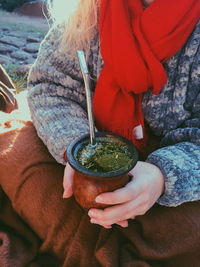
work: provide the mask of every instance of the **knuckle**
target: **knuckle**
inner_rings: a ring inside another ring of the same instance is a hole
[[[101,214],[97,213],[95,217],[99,220],[102,221],[106,221],[106,216],[103,214]]]

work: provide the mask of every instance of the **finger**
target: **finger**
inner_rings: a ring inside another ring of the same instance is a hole
[[[94,224],[98,224],[104,227],[105,228],[112,228],[112,225],[107,225],[99,224],[99,222],[97,220],[93,219],[91,219],[90,222]],[[124,228],[127,227],[128,227],[128,220],[126,220],[118,222],[115,224],[119,225]]]
[[[143,198],[144,197],[140,196],[139,197],[127,203],[121,204],[107,208],[103,210],[99,209],[90,209],[88,213],[92,220],[93,219],[100,224],[112,225],[113,224],[129,219],[134,216],[141,215],[144,211],[144,207]]]
[[[73,181],[74,172],[75,172],[73,168],[67,163],[65,168],[63,181],[63,185],[64,189],[63,198],[69,198],[73,193],[72,189]]]
[[[127,202],[137,197],[142,192],[143,188],[143,183],[138,179],[134,179],[134,177],[133,177],[130,182],[123,187],[112,192],[109,192],[103,193],[97,196],[95,200],[98,203],[102,203],[112,205],[120,204],[126,202]]]
[[[118,222],[115,224],[119,225],[124,228],[127,227],[128,227],[128,220],[126,220]]]
[[[113,227],[110,225],[102,225],[103,227],[107,229],[111,229]]]
[[[107,229],[113,228],[112,227],[112,225],[99,224],[96,220],[92,219],[89,221],[93,224],[97,224]]]

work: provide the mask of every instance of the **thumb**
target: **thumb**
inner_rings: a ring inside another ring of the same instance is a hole
[[[73,181],[74,172],[75,172],[73,168],[67,163],[64,171],[63,185],[64,189],[63,198],[67,198],[71,197],[73,193],[72,189]]]

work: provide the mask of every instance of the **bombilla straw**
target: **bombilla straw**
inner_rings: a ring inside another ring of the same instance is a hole
[[[91,145],[96,145],[95,134],[94,125],[94,121],[92,107],[92,100],[90,87],[89,80],[89,73],[86,62],[84,52],[81,50],[77,50],[77,52],[78,58],[82,73],[84,81],[86,94],[87,108],[89,124],[90,137],[90,141]]]

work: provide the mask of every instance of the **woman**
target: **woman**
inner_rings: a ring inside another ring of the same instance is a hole
[[[60,259],[65,260],[64,266],[187,266],[191,264],[198,267],[199,259],[198,225],[193,220],[199,220],[198,213],[200,194],[200,168],[199,89],[198,67],[199,45],[199,20],[200,2],[195,0],[165,1],[161,0],[149,1],[100,0],[78,1],[74,12],[66,23],[60,23],[52,28],[42,43],[38,57],[29,75],[29,87],[28,99],[34,125],[39,136],[57,162],[66,165],[64,172],[64,205],[58,196],[61,192],[60,179],[64,167],[55,163],[38,139],[36,133],[29,129],[28,139],[34,139],[33,151],[34,159],[26,158],[28,146],[19,151],[21,161],[26,161],[26,169],[23,165],[17,175],[13,170],[13,183],[9,186],[2,177],[2,187],[12,201],[15,208],[43,241],[42,251],[52,250]],[[142,159],[130,173],[134,178],[123,188],[97,196],[96,202],[111,204],[111,207],[103,210],[90,209],[87,216],[74,202],[72,197],[73,171],[65,161],[64,153],[68,144],[75,138],[88,132],[88,127],[84,86],[76,54],[76,49],[85,49],[88,66],[90,70],[92,86],[94,90],[94,111],[97,129],[109,130],[123,135],[131,140],[139,150]],[[33,192],[28,202],[22,201],[34,185],[39,189],[39,201]],[[152,145],[155,135],[161,142],[161,148],[156,144]],[[37,216],[37,212],[43,204],[42,217]],[[35,177],[32,182],[23,183],[28,177]],[[93,239],[86,240],[91,231]],[[95,225],[113,229],[108,231]],[[26,172],[26,179],[19,178]],[[20,195],[18,188],[24,188]],[[52,7],[56,10],[56,0]],[[151,153],[146,152],[151,145]],[[34,208],[31,214],[26,211]],[[23,129],[21,140],[25,137]],[[50,208],[55,212],[53,217]],[[47,221],[53,221],[50,226]],[[169,247],[173,241],[174,247]],[[188,232],[189,227],[194,230]]]

